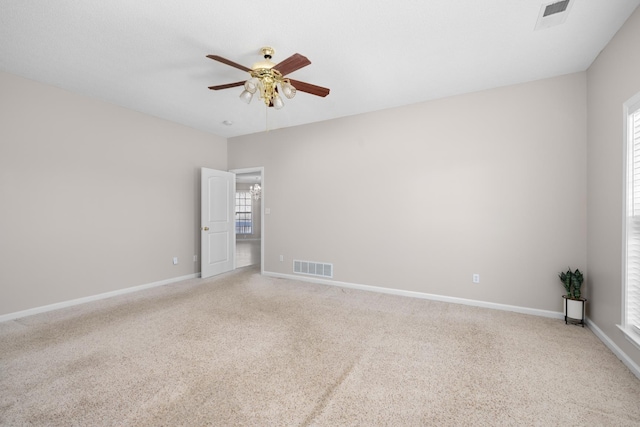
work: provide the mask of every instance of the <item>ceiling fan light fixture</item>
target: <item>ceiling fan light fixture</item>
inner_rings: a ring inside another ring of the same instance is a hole
[[[274,108],[278,110],[284,107],[284,102],[283,102],[281,97],[276,93],[274,93],[272,100],[272,101]]]
[[[284,81],[281,85],[282,92],[286,98],[291,99],[296,95],[296,90],[294,86],[287,80],[288,81]]]
[[[258,81],[256,78],[252,78],[248,80],[247,80],[244,85],[245,90],[250,93],[253,94],[257,91],[258,87]]]
[[[248,104],[251,102],[253,95],[254,94],[245,89],[240,95],[239,98],[244,102]]]

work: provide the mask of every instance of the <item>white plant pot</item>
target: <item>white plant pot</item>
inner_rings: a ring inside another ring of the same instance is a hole
[[[563,306],[564,316],[567,318],[579,321],[584,323],[584,305],[586,301],[584,298],[576,300],[568,298],[565,295],[563,298]]]
[[[583,301],[568,299],[566,307],[566,313],[567,317],[578,320],[583,320]]]

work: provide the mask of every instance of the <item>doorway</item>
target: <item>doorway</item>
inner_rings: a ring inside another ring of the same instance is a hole
[[[250,267],[248,266],[259,267],[262,272],[263,249],[263,197],[264,191],[263,168],[242,169],[232,170],[236,177],[235,212],[235,268]]]

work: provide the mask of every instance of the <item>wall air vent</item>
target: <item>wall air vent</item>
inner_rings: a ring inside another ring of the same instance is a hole
[[[541,5],[538,19],[536,23],[535,30],[543,29],[562,24],[566,21],[568,14],[573,2],[569,0],[561,0],[563,1],[558,1]]]
[[[333,264],[308,261],[294,260],[293,263],[293,272],[295,273],[316,276],[331,278],[333,277]]]

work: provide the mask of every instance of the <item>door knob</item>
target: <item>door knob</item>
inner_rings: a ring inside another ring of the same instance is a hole
[[[201,229],[204,231],[208,231],[209,229],[209,227],[202,227]]]

